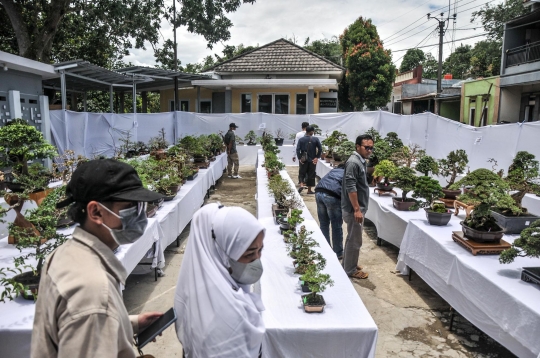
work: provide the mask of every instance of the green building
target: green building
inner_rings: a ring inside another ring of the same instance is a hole
[[[486,78],[467,81],[463,81],[462,87],[460,122],[473,126],[484,126],[498,123],[499,113],[500,91],[500,76],[495,76]]]

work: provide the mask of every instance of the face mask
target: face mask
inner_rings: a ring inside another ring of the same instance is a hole
[[[241,263],[230,258],[229,257],[229,261],[232,271],[231,276],[237,283],[242,284],[248,285],[256,283],[261,278],[263,271],[261,260],[257,259],[252,262],[248,263]]]
[[[148,220],[146,216],[146,203],[139,202],[137,206],[121,210],[120,210],[118,215],[100,203],[102,207],[121,220],[122,224],[122,229],[112,229],[103,223],[101,224],[108,229],[116,242],[120,245],[130,244],[136,242],[143,234],[147,226]]]

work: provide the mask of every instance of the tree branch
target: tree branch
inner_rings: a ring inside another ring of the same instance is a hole
[[[22,14],[22,10],[19,4],[15,4],[13,0],[2,0],[1,4],[4,8],[10,20],[11,24],[16,36],[18,46],[19,54],[22,55],[27,51],[31,43],[30,38],[27,27],[23,19]]]

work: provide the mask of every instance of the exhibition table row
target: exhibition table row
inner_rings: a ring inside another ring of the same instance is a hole
[[[265,161],[261,150],[258,157],[257,179],[257,194],[258,218],[266,229],[262,259],[264,272],[256,291],[260,292],[266,309],[262,312],[267,331],[263,343],[263,357],[374,357],[378,330],[376,325],[349,279],[343,270],[335,254],[327,242],[308,209],[304,206],[302,216],[307,230],[312,231],[312,237],[321,245],[316,249],[328,260],[324,273],[329,273],[336,284],[322,293],[326,302],[326,306],[323,313],[304,313],[301,297],[302,292],[299,283],[299,275],[294,274],[293,259],[288,256],[283,237],[274,221],[271,208],[274,200],[267,188],[268,179],[265,169],[259,165]],[[286,171],[281,171],[280,175],[294,185]]]
[[[194,180],[186,182],[173,200],[163,204],[154,217],[149,219],[147,229],[141,238],[134,243],[120,246],[115,255],[121,262],[128,273],[132,272],[140,261],[149,253],[153,260],[152,267],[164,268],[164,249],[174,241],[187,225],[195,212],[203,203],[208,189],[221,177],[226,166],[226,154],[222,154],[213,161],[208,169],[202,169]],[[25,300],[21,297],[17,297],[12,301],[0,304],[0,357],[5,358],[16,357],[30,357],[30,345],[35,305],[33,301]],[[13,258],[21,254],[14,246],[7,243],[7,237],[0,239],[0,267],[13,267]],[[60,230],[64,235],[69,235],[73,232],[74,226]],[[28,252],[27,248],[23,253]]]

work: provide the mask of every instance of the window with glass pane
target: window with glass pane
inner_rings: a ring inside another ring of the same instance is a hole
[[[251,94],[242,94],[241,97],[241,112],[243,113],[252,111],[251,102]]]
[[[302,115],[307,113],[307,95],[305,94],[297,94],[296,97],[296,114]]]
[[[274,113],[277,114],[288,114],[289,112],[289,95],[284,95],[276,94],[275,96],[274,94],[275,100],[275,109]]]
[[[187,111],[185,112],[189,111],[189,101],[185,100],[181,100],[180,103],[180,111]]]
[[[272,97],[274,97],[270,94],[268,95],[259,95],[258,98],[258,110],[259,112],[268,113],[272,113]]]
[[[211,101],[201,101],[200,104],[200,113],[211,113]]]

